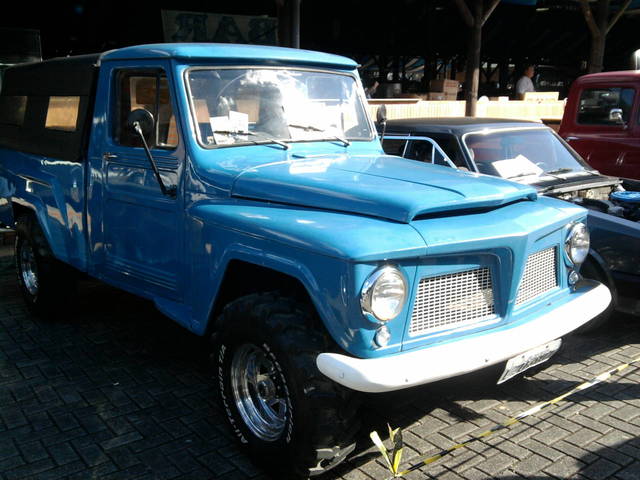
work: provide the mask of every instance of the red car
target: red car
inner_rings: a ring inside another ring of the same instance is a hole
[[[625,178],[640,179],[640,71],[620,71],[586,75],[578,78],[571,87],[559,133],[588,163],[603,174]]]

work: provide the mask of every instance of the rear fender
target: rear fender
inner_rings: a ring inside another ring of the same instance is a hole
[[[65,240],[63,235],[65,223],[58,213],[58,209],[49,208],[42,198],[51,194],[51,186],[43,182],[23,178],[19,177],[23,182],[22,188],[17,187],[9,207],[11,213],[8,215],[11,219],[13,225],[17,221],[19,216],[27,212],[32,213],[36,218],[42,230],[48,244],[51,249],[54,256],[60,260],[67,261]],[[54,228],[57,223],[60,228]]]
[[[8,179],[0,175],[0,227],[8,227],[12,228],[15,222],[11,200],[15,191],[14,186],[10,184]]]

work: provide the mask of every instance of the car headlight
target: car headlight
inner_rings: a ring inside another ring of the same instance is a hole
[[[569,258],[574,264],[578,265],[582,264],[588,255],[590,243],[590,236],[587,228],[584,223],[577,223],[571,227],[570,231],[565,243],[565,249]]]
[[[403,274],[397,268],[390,266],[386,266],[377,270],[368,278],[363,287],[361,295],[361,305],[364,313],[373,315],[377,319],[384,322],[391,320],[399,315],[403,308],[407,297],[407,284]]]

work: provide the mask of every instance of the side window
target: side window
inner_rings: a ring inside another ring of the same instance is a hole
[[[80,96],[50,96],[48,102],[45,124],[46,129],[67,131],[72,132],[76,130],[80,103]]]
[[[611,87],[607,88],[602,88],[596,88],[584,89],[581,93],[579,103],[577,120],[579,124],[592,125],[618,125],[615,120],[610,120],[610,111],[615,108],[622,109],[624,122],[628,122],[634,98],[634,89],[630,88]]]
[[[411,159],[443,166],[450,167],[454,166],[443,151],[439,147],[436,142],[432,143],[426,140],[412,140],[408,145],[405,157]]]
[[[462,167],[468,170],[468,167],[463,154],[456,138],[454,135],[447,134],[437,135],[429,134],[428,136],[433,139],[449,158],[457,167]]]
[[[421,140],[415,140],[410,142],[405,155],[406,158],[420,161],[428,163],[433,163],[434,152],[433,145],[427,141]]]
[[[26,110],[27,100],[27,96],[0,96],[0,123],[7,125],[22,127],[24,123],[24,119]]]
[[[168,82],[166,75],[159,71],[137,72],[121,71],[117,77],[118,87],[118,99],[116,121],[114,127],[114,139],[119,145],[134,147],[142,147],[142,143],[138,135],[127,128],[127,119],[130,113],[137,109],[144,109],[150,112],[154,119],[154,129],[147,141],[150,148],[159,148],[174,149],[178,143],[178,136],[175,116],[173,112]]]
[[[391,155],[399,156],[403,156],[406,144],[406,140],[390,139],[383,139],[383,149],[386,154]]]

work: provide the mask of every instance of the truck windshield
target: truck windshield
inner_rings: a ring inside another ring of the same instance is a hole
[[[563,142],[550,128],[529,128],[527,129],[485,131],[469,134],[464,137],[464,143],[477,167],[479,172],[506,178],[517,179],[526,183],[534,183],[546,176],[570,175],[592,169]]]
[[[347,145],[349,140],[370,140],[373,136],[356,81],[352,76],[319,71],[267,68],[193,68],[186,74],[192,112],[200,142],[205,146],[257,143],[287,143],[300,141],[337,140]]]

